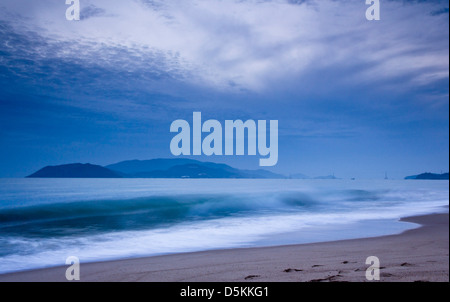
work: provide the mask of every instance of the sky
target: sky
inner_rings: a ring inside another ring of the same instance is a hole
[[[202,112],[203,120],[278,120],[279,159],[277,165],[266,169],[286,175],[300,173],[311,176],[334,175],[344,178],[384,178],[386,171],[391,179],[424,172],[448,172],[449,165],[449,1],[396,1],[380,0],[380,21],[367,21],[366,16],[367,5],[364,0],[179,0],[80,0],[80,21],[67,21],[66,14],[67,6],[64,0],[0,0],[0,177],[24,177],[45,166],[80,162],[104,165],[132,159],[171,158],[170,142],[175,134],[169,132],[173,120],[182,119],[192,122],[193,112]],[[194,159],[226,163],[238,168],[259,169],[259,156],[195,156]]]

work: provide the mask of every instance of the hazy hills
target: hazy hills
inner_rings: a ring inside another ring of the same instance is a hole
[[[405,177],[405,179],[409,179],[426,180],[449,180],[449,173],[438,174],[432,173],[424,173],[422,174],[410,176]]]
[[[333,175],[317,177],[310,177],[303,174],[293,174],[288,177],[265,170],[261,169],[257,170],[247,170],[234,168],[228,165],[210,162],[203,162],[191,159],[179,158],[167,159],[135,160],[124,161],[105,166],[89,164],[79,164],[81,163],[45,167],[26,177],[31,178],[237,178],[260,179],[280,179],[284,178],[301,179],[338,179]],[[405,177],[405,179],[410,179],[449,180],[449,173],[440,174],[428,173]]]
[[[243,170],[234,168],[225,164],[220,164],[209,162],[204,162],[188,159],[153,159],[141,161],[137,160],[125,161],[103,167],[101,166],[89,164],[72,164],[56,166],[48,166],[26,177],[29,178],[256,178],[260,179],[267,178],[286,178],[282,175],[265,170]]]
[[[119,178],[123,177],[116,172],[111,170],[97,165],[87,164],[66,164],[68,165],[53,166],[49,166],[45,167],[30,175],[26,178]]]

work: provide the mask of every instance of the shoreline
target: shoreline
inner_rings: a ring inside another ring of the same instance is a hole
[[[313,243],[263,247],[239,248],[174,254],[89,263],[81,263],[81,282],[115,281],[184,282],[239,282],[246,281],[269,282],[294,282],[335,281],[366,282],[365,272],[368,267],[365,263],[367,256],[377,256],[380,260],[381,282],[402,281],[410,282],[417,281],[436,281],[449,282],[449,213],[439,213],[426,215],[406,217],[399,220],[421,225],[396,235]],[[0,275],[0,282],[64,282],[67,266],[54,267],[9,273]]]

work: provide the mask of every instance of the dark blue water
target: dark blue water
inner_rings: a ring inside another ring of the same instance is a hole
[[[355,181],[333,180],[213,180],[91,179],[0,179],[0,273],[5,272],[64,264],[67,257],[76,255],[83,261],[94,261],[211,249],[343,239],[397,233],[414,225],[396,222],[398,218],[410,215],[442,211],[442,206],[448,205],[448,181]]]

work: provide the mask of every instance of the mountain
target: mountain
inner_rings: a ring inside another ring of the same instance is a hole
[[[183,165],[179,165],[171,167],[166,170],[159,170],[144,172],[140,172],[133,174],[133,177],[148,178],[243,178],[236,168],[236,172],[228,171],[224,169],[213,168],[204,165],[194,164],[187,164]]]
[[[405,177],[405,179],[409,179],[426,180],[449,180],[449,173],[438,174],[432,173],[422,173],[422,174],[410,176]]]
[[[108,169],[130,175],[141,173],[144,173],[152,171],[160,171],[167,170],[173,167],[178,165],[197,164],[201,163],[200,161],[189,159],[177,158],[172,159],[163,159],[141,160],[132,160],[124,161],[117,163],[105,166]]]
[[[313,178],[316,179],[339,179],[337,178],[333,175],[329,175],[327,176],[320,176]]]
[[[283,175],[282,175],[265,170],[261,169],[257,169],[259,170],[240,170],[241,172],[242,178],[257,178],[276,179],[282,179],[287,178]]]
[[[242,170],[234,168],[225,164],[221,164],[210,162],[202,162],[196,160],[175,158],[177,159],[159,159],[145,160],[141,161],[137,160],[125,161],[106,166],[109,169],[125,177],[136,178],[285,178],[284,176],[265,170]]]
[[[29,178],[253,178],[257,179],[286,178],[282,175],[265,170],[240,170],[227,165],[209,162],[204,162],[188,159],[154,159],[142,161],[136,160],[119,162],[105,167],[89,164],[74,164],[55,166],[48,166],[26,177]]]
[[[306,175],[299,173],[295,173],[297,174],[291,174],[289,178],[294,179],[310,179],[310,177]]]
[[[119,174],[104,167],[96,165],[88,164],[71,164],[56,166],[49,166],[45,167],[34,173],[26,177],[28,178],[122,178]]]

